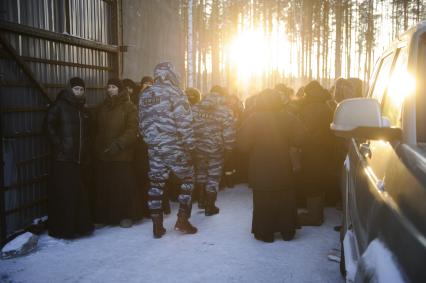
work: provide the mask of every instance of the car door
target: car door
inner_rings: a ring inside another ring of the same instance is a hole
[[[375,220],[371,220],[369,232],[373,237],[378,237],[388,248],[397,260],[402,270],[411,282],[426,282],[426,271],[423,266],[426,261],[426,181],[425,112],[426,91],[424,78],[426,73],[426,36],[418,36],[421,38],[417,57],[413,50],[409,61],[408,49],[401,45],[392,71],[391,80],[382,102],[382,115],[388,118],[390,126],[403,128],[404,136],[402,141],[394,144],[388,143],[388,147],[382,149],[387,158],[381,196],[382,204],[373,210]],[[414,39],[412,45],[417,46],[417,40]],[[412,64],[408,70],[408,61]],[[379,156],[384,154],[378,151]],[[410,49],[417,51],[416,47]]]
[[[390,150],[392,146],[384,142],[368,140],[352,139],[349,153],[352,175],[352,184],[348,198],[349,199],[348,206],[353,230],[357,240],[358,253],[361,254],[366,248],[368,244],[369,217],[371,210],[375,204],[377,196],[377,191],[380,190],[383,183],[386,160],[386,151]],[[388,86],[390,82],[390,77],[395,58],[395,49],[385,55],[378,63],[378,69],[375,73],[375,77],[368,95],[382,102]]]

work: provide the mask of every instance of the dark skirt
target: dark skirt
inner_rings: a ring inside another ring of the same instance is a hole
[[[134,205],[136,185],[133,163],[129,162],[106,162],[100,161],[97,165],[95,211],[95,221],[102,224],[115,225],[119,224],[122,219],[134,219]]]
[[[257,190],[253,190],[253,208],[252,231],[253,234],[268,235],[276,232],[287,233],[294,233],[296,226],[296,217],[297,213],[294,192],[293,190],[269,191]]]
[[[49,180],[48,193],[48,225],[49,235],[60,238],[74,238],[80,236],[89,234],[93,231],[93,227],[89,205],[87,187],[87,183],[88,177],[85,168],[81,165],[70,162],[53,161]]]

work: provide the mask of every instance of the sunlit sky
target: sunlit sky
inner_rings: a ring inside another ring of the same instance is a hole
[[[253,23],[253,15],[249,14],[239,16],[238,29],[234,35],[226,38],[227,42],[221,42],[220,59],[220,69],[221,83],[237,88],[239,93],[243,89],[243,96],[266,87],[273,87],[274,83],[282,82],[289,83],[293,88],[297,88],[307,82],[307,78],[298,78],[302,67],[300,62],[301,48],[300,38],[296,36],[298,41],[290,42],[285,20],[277,18],[277,13],[272,14],[271,32],[262,25],[263,21],[257,21],[257,25]],[[365,76],[366,60],[365,45],[360,47],[358,41],[365,37],[365,31],[352,28],[350,36],[350,45],[349,56],[347,56],[346,43],[347,34],[342,30],[341,77],[357,77],[363,80],[369,80]],[[323,45],[319,49],[315,38],[312,43],[311,69],[304,72],[312,74],[312,79],[319,79],[326,87],[330,87],[335,79],[335,33],[334,26],[330,26],[330,39],[327,51],[328,55],[327,60],[326,78],[322,77],[323,73]],[[389,10],[388,3],[381,2],[375,5],[376,12],[383,15],[375,23],[377,29],[372,58],[372,68],[385,48],[393,41],[392,34],[392,20]],[[212,70],[211,53],[207,51],[206,70],[210,75]],[[232,70],[232,81],[227,81],[226,70]],[[317,65],[317,58],[320,58],[320,65]],[[196,69],[204,69],[199,67]]]
[[[254,27],[241,25],[238,33],[233,36],[232,40],[225,45],[224,52],[224,57],[228,59],[228,63],[234,72],[235,80],[233,83],[240,91],[246,92],[250,89],[262,89],[268,85],[263,78],[269,77],[274,73],[282,77],[296,77],[298,72],[296,53],[287,38],[284,23],[274,20],[271,33],[265,33],[262,26]]]
[[[290,61],[291,57],[290,50],[290,45],[285,35],[284,31],[274,32],[270,35],[265,35],[261,28],[253,29],[245,30],[235,36],[228,48],[228,51],[230,55],[230,63],[237,71],[237,79],[240,84],[246,84],[255,77],[275,70],[284,75],[296,75],[297,69],[292,70],[290,67]]]

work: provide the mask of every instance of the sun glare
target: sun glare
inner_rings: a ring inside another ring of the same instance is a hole
[[[241,87],[251,85],[253,80],[260,79],[263,75],[270,76],[274,72],[283,75],[287,75],[291,73],[296,73],[291,69],[290,58],[291,56],[290,45],[285,35],[284,31],[278,30],[270,35],[265,35],[262,29],[250,29],[239,32],[231,42],[229,47],[230,63],[232,67],[236,72],[238,83]]]
[[[416,88],[416,81],[413,75],[412,75],[405,69],[396,69],[391,77],[388,89],[388,95],[390,98],[392,103],[397,106],[401,105],[404,101],[407,96],[412,95]]]
[[[266,66],[266,54],[267,45],[266,41],[264,37],[260,32],[256,31],[246,31],[239,35],[235,38],[231,45],[231,62],[235,66],[237,70],[238,78],[241,82],[247,82],[253,75],[259,74],[263,72]]]

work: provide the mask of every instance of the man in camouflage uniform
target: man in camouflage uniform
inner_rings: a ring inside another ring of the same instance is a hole
[[[181,191],[178,198],[180,205],[175,229],[187,234],[195,234],[198,230],[190,224],[188,220],[191,212],[191,196],[194,184],[193,180],[194,174],[194,169],[191,163],[191,153],[195,149],[192,126],[192,115],[187,98],[179,88],[179,78],[171,62],[164,62],[157,65],[154,70],[154,84],[140,95],[139,102],[139,126],[141,134],[148,147],[150,188],[148,194],[148,204],[153,222],[153,233],[155,238],[161,238],[165,232],[163,225],[162,199],[165,185],[171,171],[181,180]]]
[[[197,104],[192,108],[194,119],[194,131],[196,142],[196,183],[200,190],[201,194],[199,202],[199,208],[205,208],[205,215],[210,216],[219,213],[219,209],[215,205],[218,190],[221,177],[223,172],[224,158],[232,149],[235,142],[235,126],[232,114],[226,104],[225,97],[220,92],[224,91],[219,87],[214,87],[212,91]],[[203,195],[203,191],[205,194],[205,201],[203,204]]]

